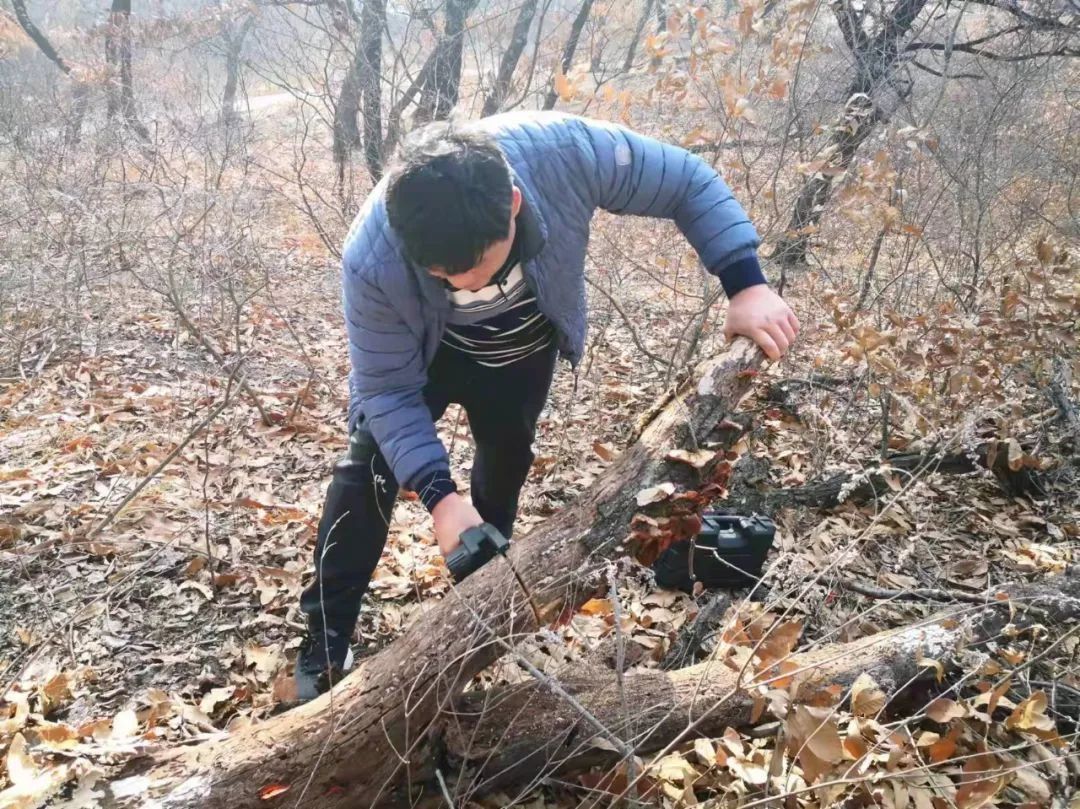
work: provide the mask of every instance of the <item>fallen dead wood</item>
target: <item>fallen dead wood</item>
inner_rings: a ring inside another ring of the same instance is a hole
[[[1080,455],[1080,409],[1071,397],[1072,378],[1070,365],[1062,357],[1054,357],[1053,368],[1049,391],[1049,397],[1057,409],[1059,418],[1066,426],[1071,433],[1074,451]]]
[[[406,800],[408,783],[424,776],[422,770],[433,759],[431,725],[476,674],[504,654],[514,634],[536,630],[534,614],[507,564],[497,563],[486,566],[444,601],[424,604],[420,615],[397,642],[367,660],[330,694],[266,722],[191,748],[168,751],[130,764],[123,773],[129,796],[113,782],[103,803],[109,806],[142,806],[152,799],[161,807],[263,807],[275,805],[333,807],[360,807]],[[597,588],[608,559],[621,557],[638,490],[668,481],[689,489],[708,477],[717,461],[701,470],[663,459],[672,448],[697,449],[732,411],[748,389],[763,356],[752,342],[740,338],[694,377],[575,504],[555,515],[515,544],[510,558],[544,621],[575,611]]]
[[[950,607],[918,625],[885,631],[851,642],[826,645],[787,657],[786,677],[795,671],[803,698],[830,686],[849,687],[861,673],[869,673],[889,699],[917,680],[935,675],[918,660],[930,658],[947,667],[963,653],[995,641],[1006,625],[1018,632],[1036,624],[1071,626],[1080,620],[1080,573],[1074,569],[1059,578],[995,590],[979,605],[963,604]],[[565,698],[546,689],[541,682],[468,694],[456,703],[456,711],[448,718],[445,733],[450,762],[463,774],[458,786],[478,794],[511,784],[520,784],[541,775],[616,764],[621,756],[606,739],[597,735]],[[714,660],[674,671],[642,670],[624,675],[622,699],[616,674],[606,668],[573,666],[558,675],[559,684],[580,706],[637,754],[653,752],[682,737],[720,736],[726,728],[751,725],[752,684],[768,682],[768,676],[739,671]]]
[[[906,483],[910,476],[920,474],[967,474],[983,470],[991,473],[1005,492],[1011,495],[1044,495],[1044,487],[1035,469],[1017,461],[1014,452],[1011,466],[1008,441],[988,441],[967,452],[933,452],[895,454],[883,460],[879,466],[856,472],[842,473],[800,486],[776,490],[761,490],[748,485],[740,485],[740,466],[736,470],[732,496],[727,505],[741,511],[774,514],[782,508],[794,506],[833,508],[844,502],[864,503],[887,495]]]

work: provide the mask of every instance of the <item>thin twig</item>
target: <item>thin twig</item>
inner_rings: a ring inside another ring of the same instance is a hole
[[[141,480],[131,492],[100,522],[87,533],[87,539],[91,539],[97,536],[104,528],[108,527],[124,508],[153,480],[230,404],[233,380],[241,367],[237,364],[229,378],[225,394],[221,402],[201,421],[193,428],[189,432],[181,442],[159,463],[157,467]]]
[[[986,595],[970,593],[959,591],[929,588],[893,589],[879,587],[855,580],[846,580],[841,583],[844,588],[869,597],[879,599],[910,600],[925,600],[947,602],[953,602],[957,601],[978,604],[987,604],[990,600]]]
[[[646,348],[637,332],[632,320],[614,297],[609,292],[592,280],[586,275],[585,279],[587,284],[605,297],[623,320],[635,345],[642,355],[659,364],[665,366],[669,365],[669,361]]]
[[[440,769],[436,769],[435,772],[436,778],[443,796],[443,797],[450,809],[454,809],[454,804]]]

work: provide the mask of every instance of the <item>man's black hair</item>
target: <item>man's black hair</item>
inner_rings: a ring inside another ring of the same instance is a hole
[[[406,258],[423,267],[436,267],[451,275],[466,272],[474,267],[491,244],[508,237],[512,202],[512,182],[509,167],[494,138],[483,133],[465,131],[443,121],[426,126],[412,134],[403,145],[388,180],[386,206],[390,225],[401,240]]]

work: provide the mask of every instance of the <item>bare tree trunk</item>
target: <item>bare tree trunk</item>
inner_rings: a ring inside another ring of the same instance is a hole
[[[138,119],[133,86],[131,59],[131,37],[130,28],[131,0],[113,0],[105,43],[107,63],[110,69],[107,113],[111,121],[119,113],[138,136],[145,141],[150,141],[149,131]]]
[[[339,183],[343,180],[345,166],[351,153],[361,142],[361,136],[357,123],[362,97],[362,76],[366,60],[361,46],[355,53],[349,69],[345,74],[334,109],[332,150],[338,169]],[[365,1],[364,8],[368,5]]]
[[[657,0],[647,0],[637,24],[624,61],[623,72],[627,72],[632,68],[636,53],[637,47],[644,29],[652,14],[654,6]]]
[[[383,169],[383,147],[380,74],[382,63],[382,35],[385,27],[386,9],[385,0],[365,0],[361,6],[359,36],[356,53],[343,82],[335,107],[333,130],[333,151],[338,170],[338,184],[343,186],[346,166],[351,152],[363,143],[365,160],[371,177],[377,181],[381,176]],[[362,111],[362,130],[357,126]]]
[[[416,79],[408,89],[401,94],[387,115],[386,128],[386,133],[382,143],[382,155],[389,155],[395,148],[402,133],[402,119],[405,112],[426,83],[428,74],[434,69],[437,54],[432,52],[421,69]]]
[[[45,34],[37,27],[28,14],[24,0],[12,0],[15,17],[20,26],[45,56],[59,69],[73,81],[73,117],[66,125],[65,140],[68,144],[77,144],[81,135],[81,129],[89,99],[88,87],[75,76],[71,67],[55,49]]]
[[[494,86],[485,100],[482,112],[484,116],[491,115],[499,111],[507,97],[514,72],[527,43],[530,29],[538,7],[538,0],[525,0],[521,7],[513,29],[510,42],[502,55]]]
[[[561,69],[564,75],[570,71],[584,26],[588,19],[593,5],[593,0],[583,0],[577,15],[574,20],[564,50],[561,62]],[[558,94],[553,86],[549,91],[542,109],[548,110],[553,109],[558,98]]]
[[[237,92],[240,82],[241,58],[243,43],[254,22],[254,17],[249,16],[237,31],[231,22],[226,25],[223,30],[223,35],[226,51],[226,79],[222,99],[221,118],[224,123],[231,123],[236,120],[237,113],[236,106]]]
[[[927,0],[899,0],[873,37],[866,34],[863,27],[864,12],[856,12],[849,1],[834,5],[834,12],[845,41],[855,57],[857,74],[847,88],[844,112],[832,128],[832,137],[826,151],[827,165],[806,180],[796,200],[786,233],[779,242],[775,255],[779,260],[786,281],[786,270],[805,265],[810,234],[817,227],[832,190],[834,179],[846,172],[858,151],[880,122],[888,120],[892,110],[875,100],[875,95],[893,83],[904,40]]]
[[[364,58],[364,71],[362,75],[363,109],[363,139],[365,160],[373,180],[378,180],[382,174],[385,156],[382,138],[381,85],[380,80],[382,68],[382,36],[386,23],[386,0],[365,0],[361,9],[360,32],[360,45]]]
[[[479,0],[448,0],[446,5],[444,34],[436,46],[434,62],[425,79],[414,121],[418,123],[447,118],[459,99],[465,25],[469,16]]]
[[[289,786],[288,804],[324,809],[405,801],[408,783],[421,776],[420,765],[436,755],[431,734],[437,717],[475,676],[509,649],[510,638],[572,613],[598,590],[610,558],[623,557],[630,518],[639,511],[635,498],[640,488],[667,481],[696,491],[722,469],[722,460],[700,472],[664,458],[673,447],[695,447],[712,436],[747,390],[763,355],[752,342],[740,337],[718,358],[706,364],[654,418],[636,443],[625,450],[578,501],[514,543],[508,561],[495,559],[441,601],[423,603],[420,616],[398,641],[365,661],[331,693],[280,716],[219,740],[134,762],[124,774],[146,773],[152,788],[136,800],[158,799],[161,806],[241,809],[264,806],[258,791],[273,784]]]

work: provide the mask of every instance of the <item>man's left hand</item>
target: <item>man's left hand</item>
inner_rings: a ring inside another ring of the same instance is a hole
[[[752,338],[771,360],[779,360],[794,342],[800,327],[799,321],[787,303],[766,284],[759,284],[742,289],[730,299],[724,333],[729,340],[740,334]]]

